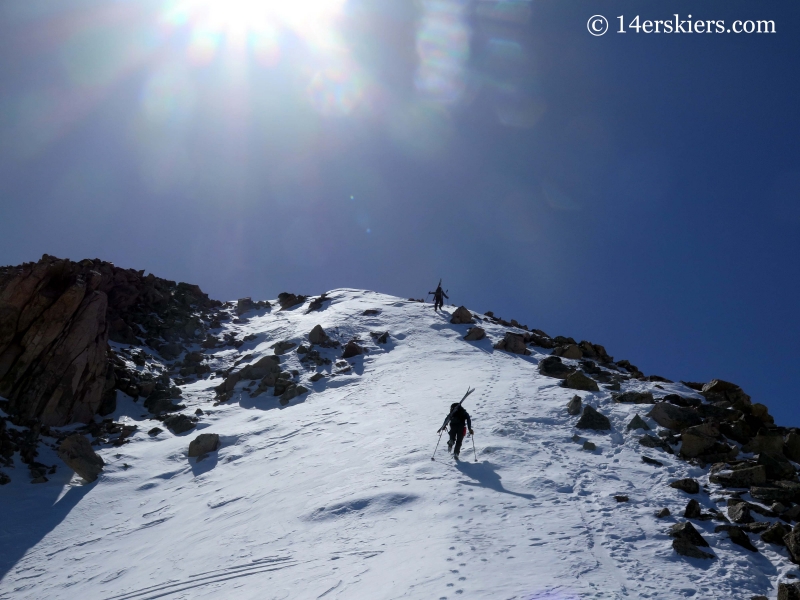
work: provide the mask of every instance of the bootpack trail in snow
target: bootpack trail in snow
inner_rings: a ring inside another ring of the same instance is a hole
[[[110,343],[116,356],[133,374],[170,372],[179,420],[151,415],[142,402],[118,391],[116,410],[90,432],[77,424],[58,430],[84,432],[106,464],[96,482],[86,484],[57,458],[54,439],[44,437],[36,461],[59,467],[41,484],[31,486],[26,466],[15,455],[10,484],[0,486],[0,597],[11,600],[263,598],[585,600],[775,597],[779,583],[799,574],[785,546],[763,541],[748,523],[739,524],[758,552],[737,545],[724,526],[737,502],[748,501],[755,523],[779,523],[775,510],[743,489],[723,488],[707,465],[680,457],[681,441],[647,413],[655,406],[615,400],[621,394],[660,401],[671,394],[688,403],[711,406],[699,391],[684,384],[639,377],[631,366],[564,356],[553,366],[553,350],[534,344],[546,334],[473,313],[474,324],[451,324],[427,304],[363,290],[337,289],[318,299],[272,301],[251,308],[229,301],[210,330],[217,341],[187,347],[183,355],[167,360],[149,347]],[[481,437],[472,461],[454,462],[454,469],[443,469],[430,454],[432,428],[467,383],[474,428]],[[713,560],[677,554],[669,528],[685,521],[684,511],[691,497],[699,501],[701,518],[691,520]],[[199,456],[189,456],[189,444],[201,434],[217,434],[218,444]],[[700,484],[692,495],[669,484],[689,477]],[[574,378],[581,390],[564,386],[566,374],[580,369],[587,378]],[[478,324],[486,337],[466,342],[466,331]],[[651,431],[626,427],[637,414]],[[504,350],[526,336],[521,354]],[[584,415],[567,412],[578,395]],[[549,368],[563,369],[564,378],[545,375]],[[740,460],[756,461],[737,444]],[[596,429],[576,427],[591,417]],[[660,465],[643,463],[643,456],[657,457]],[[665,507],[672,516],[656,518]]]

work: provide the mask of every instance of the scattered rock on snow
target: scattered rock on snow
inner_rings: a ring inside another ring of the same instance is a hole
[[[684,478],[670,483],[669,486],[673,488],[681,490],[689,494],[695,494],[699,493],[700,488],[699,484],[696,479],[690,478]]]
[[[778,545],[784,545],[784,538],[791,532],[784,525],[779,522],[776,522],[760,535],[760,539],[766,543]]]
[[[163,422],[173,433],[180,434],[193,429],[196,427],[196,422],[191,418],[182,414],[177,414],[175,415],[171,415],[165,418]]]
[[[450,322],[453,324],[472,324],[474,321],[471,313],[465,306],[459,306],[453,313]]]
[[[58,456],[74,471],[85,480],[90,483],[96,480],[99,475],[102,471],[105,463],[101,457],[94,452],[88,439],[79,433],[75,433],[64,439],[60,444],[58,450]]]
[[[219,448],[220,440],[219,435],[214,433],[201,433],[191,441],[188,448],[188,457],[197,457],[203,454],[217,450]]]
[[[654,399],[652,393],[648,392],[640,392],[631,391],[612,395],[614,402],[621,403],[646,404],[654,404]]]
[[[728,487],[749,487],[762,484],[766,482],[766,472],[763,466],[758,466],[734,469],[722,464],[718,468],[716,464],[712,469],[709,478],[709,482]]]
[[[164,431],[159,427],[155,427],[148,431],[148,435],[152,437],[156,436]]]
[[[686,507],[684,514],[684,518],[698,519],[702,516],[702,512],[701,507],[699,503],[696,499],[690,499]]]
[[[310,377],[310,381],[315,382],[319,381],[325,377],[323,373],[318,372],[316,373]]]
[[[600,413],[590,405],[585,405],[580,419],[576,425],[577,428],[583,429],[606,430],[611,430],[611,425],[609,419]]]
[[[650,430],[650,428],[644,420],[640,417],[638,412],[633,418],[627,425],[626,430],[635,430],[639,429]]]
[[[570,401],[567,405],[567,410],[568,414],[573,416],[577,415],[581,413],[582,405],[582,401],[581,396],[575,395]]]
[[[780,582],[778,585],[778,591],[777,600],[800,600],[800,582]]]
[[[703,423],[703,424],[687,428],[682,432],[681,439],[682,443],[680,452],[682,457],[687,458],[694,458],[699,456],[711,449],[716,445],[719,435],[719,430],[710,423]]]
[[[321,326],[322,325],[317,324],[311,331],[308,336],[310,344],[318,345],[322,344],[328,340],[328,335]]]
[[[753,522],[754,520],[750,512],[750,505],[746,502],[741,502],[728,507],[728,516],[732,522],[740,524]]]
[[[674,431],[679,431],[695,425],[701,425],[702,419],[698,413],[693,409],[680,407],[664,402],[657,402],[647,415],[654,420],[660,425]]]
[[[569,359],[579,359],[583,357],[583,353],[580,347],[576,344],[570,344],[556,347],[553,351],[553,355]]]
[[[562,385],[567,388],[593,392],[599,391],[599,387],[595,381],[584,374],[582,371],[579,370],[572,373],[566,377]]]
[[[563,379],[576,369],[564,364],[558,356],[548,356],[540,361],[538,367],[541,374],[546,376]]]
[[[795,469],[791,462],[781,454],[773,454],[765,451],[760,453],[758,458],[757,463],[765,468],[767,479],[788,480],[794,477],[796,473]]]
[[[256,306],[250,297],[238,299],[235,311],[237,315],[241,315],[250,310],[254,309]]]
[[[800,564],[800,529],[797,525],[792,531],[784,537],[783,541],[788,550],[793,562]]]
[[[686,539],[678,538],[679,539],[674,539],[672,544],[673,548],[678,554],[692,558],[705,559],[712,559],[716,558],[714,555],[700,550],[697,545],[693,544]]]
[[[595,444],[587,440],[583,444],[582,448],[586,451],[594,451],[597,449]]]
[[[728,534],[729,538],[733,543],[753,552],[758,552],[757,548],[752,543],[748,535],[743,528],[734,526],[723,526]]]
[[[284,292],[279,294],[278,301],[281,307],[281,310],[286,310],[304,302],[307,298],[307,296],[297,295],[289,293]]]
[[[359,355],[363,353],[363,350],[353,339],[346,344],[342,357],[342,358],[347,359]]]
[[[484,329],[476,326],[477,327],[472,327],[468,330],[466,336],[465,334],[464,340],[469,341],[478,341],[483,339],[486,337],[486,333]]]
[[[280,341],[273,345],[274,353],[276,355],[282,355],[293,348],[297,345],[293,342],[289,341]]]
[[[617,502],[628,502],[630,498],[626,495],[615,495],[614,497]]]
[[[657,460],[651,458],[647,456],[643,455],[642,458],[642,462],[652,465],[657,466],[663,466],[663,463]]]
[[[498,341],[493,347],[494,349],[503,350],[517,354],[530,355],[531,351],[527,349],[524,338],[521,334],[517,334],[512,332],[506,332],[503,340]]]
[[[656,513],[656,517],[659,518],[665,518],[669,516],[671,514],[668,508],[665,507]]]

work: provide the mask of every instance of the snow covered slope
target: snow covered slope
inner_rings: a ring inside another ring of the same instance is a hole
[[[216,406],[214,388],[221,378],[201,379],[183,388],[184,414],[203,409],[197,429],[181,435],[146,433],[158,423],[147,419],[141,406],[123,398],[113,418],[140,426],[129,444],[100,450],[108,466],[97,482],[85,485],[64,466],[46,484],[32,485],[18,477],[0,490],[3,579],[0,583],[0,598],[141,600],[155,598],[525,599],[710,598],[750,599],[755,593],[773,596],[777,580],[794,569],[783,550],[752,537],[760,553],[750,553],[715,531],[713,521],[695,523],[718,558],[710,562],[677,556],[665,530],[679,519],[654,517],[663,506],[681,516],[689,496],[667,485],[676,478],[695,477],[707,483],[707,472],[656,449],[644,449],[624,425],[648,407],[612,403],[609,391],[577,393],[611,419],[613,430],[605,433],[573,429],[578,417],[568,416],[565,406],[576,392],[537,372],[544,350],[525,357],[491,348],[509,328],[482,322],[489,337],[476,343],[462,340],[469,325],[451,325],[448,314],[434,314],[432,306],[366,291],[335,290],[323,310],[306,314],[306,309],[250,311],[240,323],[225,323],[223,331],[256,336],[240,348],[210,350],[212,370],[226,369],[248,354],[245,365],[273,352],[272,346],[281,339],[306,344],[309,331],[318,324],[343,343],[357,336],[370,352],[348,360],[349,370],[340,362],[341,348],[320,350],[335,362],[318,370],[331,375],[313,383],[294,349],[281,357],[282,370],[297,369],[308,392],[283,407],[270,391],[252,399],[241,381],[230,401]],[[464,403],[474,419],[476,462],[469,438],[456,464],[442,442],[432,462],[438,430],[451,402],[460,399],[470,385],[478,390]],[[200,462],[187,458],[188,443],[200,433],[219,433],[222,447]],[[680,384],[662,384],[657,393],[697,394]],[[634,380],[623,384],[623,390],[649,390],[656,384]],[[704,509],[716,507],[714,494],[696,495]],[[387,331],[389,343],[377,344],[369,333]],[[43,451],[38,460],[49,465],[59,460]],[[657,459],[663,466],[643,463],[642,453]],[[597,444],[594,452],[582,449],[584,439]]]

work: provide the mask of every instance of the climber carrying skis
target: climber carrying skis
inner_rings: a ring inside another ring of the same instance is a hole
[[[449,298],[441,286],[441,279],[435,291],[433,292],[429,292],[429,294],[433,294],[434,298],[434,309],[435,311],[443,307],[443,298]]]
[[[450,427],[449,432],[448,451],[452,450],[454,458],[458,460],[463,440],[467,431],[472,435],[474,434],[471,424],[471,417],[461,403],[453,403],[450,408],[450,412],[446,418],[442,426],[436,433],[440,433],[446,428],[449,422]]]

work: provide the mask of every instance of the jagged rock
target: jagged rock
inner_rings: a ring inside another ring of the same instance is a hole
[[[780,582],[778,585],[778,591],[777,600],[800,600],[800,582]]]
[[[644,420],[637,414],[631,420],[626,427],[627,431],[641,429],[646,430],[650,430],[650,428]]]
[[[648,448],[659,448],[669,453],[674,453],[666,440],[660,439],[648,434],[646,434],[639,439],[639,444]]]
[[[630,498],[626,495],[615,495],[614,497],[617,502],[628,502]]]
[[[728,402],[734,405],[738,403],[745,405],[750,405],[750,398],[738,385],[721,380],[716,379],[704,385],[700,391],[703,396],[710,402],[715,402],[723,400]]]
[[[371,336],[375,338],[376,343],[380,344],[384,344],[388,343],[390,336],[388,332],[377,332],[371,333]]]
[[[610,391],[619,391],[621,390],[621,386],[619,382],[615,381],[610,384],[604,386],[604,388]]]
[[[316,373],[310,377],[310,381],[315,382],[316,382],[324,378],[326,376],[322,373],[317,372],[319,373]]]
[[[784,545],[787,547],[791,558],[795,563],[800,564],[800,528],[796,527],[783,538]]]
[[[464,340],[469,341],[478,341],[483,339],[486,337],[486,333],[484,329],[476,326],[477,327],[472,327],[468,330],[466,336],[465,334]]]
[[[671,514],[668,508],[665,507],[656,513],[656,517],[659,518],[665,518],[669,516]]]
[[[567,405],[567,410],[568,414],[573,416],[577,415],[581,413],[582,405],[582,401],[581,396],[575,395],[570,401]]]
[[[674,431],[680,431],[692,426],[701,424],[702,420],[695,410],[688,408],[679,407],[665,402],[657,402],[647,415],[654,420],[660,425]]]
[[[247,296],[247,298],[238,299],[235,311],[237,315],[241,315],[250,310],[254,309],[256,307],[251,298]]]
[[[763,466],[757,466],[748,468],[732,469],[726,469],[724,468],[716,470],[713,469],[709,477],[709,482],[728,487],[740,487],[744,488],[765,483],[766,481],[766,472]]]
[[[156,436],[164,431],[159,427],[155,427],[148,431],[148,435],[152,437]]]
[[[553,355],[569,359],[579,359],[583,357],[583,353],[579,346],[575,343],[556,347],[553,351]]]
[[[794,432],[790,432],[785,438],[784,453],[786,457],[795,462],[800,464],[800,435]]]
[[[652,393],[648,392],[639,392],[631,391],[619,394],[613,394],[612,397],[615,402],[622,403],[647,404],[654,404],[654,399]]]
[[[503,340],[501,340],[493,346],[494,349],[503,350],[516,354],[529,355],[532,353],[527,349],[524,338],[522,335],[511,332],[506,332]]]
[[[297,344],[293,342],[289,341],[280,341],[273,345],[274,354],[277,356],[284,354],[296,346]]]
[[[346,344],[342,357],[342,358],[347,359],[359,355],[363,353],[363,350],[353,339]]]
[[[775,455],[781,455],[784,451],[784,441],[783,436],[776,432],[771,432],[765,429],[761,429],[753,439],[742,447],[743,452],[761,453],[766,452]]]
[[[539,372],[543,375],[556,378],[563,379],[575,370],[575,368],[564,364],[558,356],[548,356],[540,361],[538,365]]]
[[[783,511],[780,511],[780,515],[782,519],[788,522],[795,521],[800,521],[800,503],[791,508]]]
[[[219,435],[214,433],[202,433],[190,442],[188,449],[188,457],[197,457],[216,450],[219,448],[220,440]]]
[[[730,423],[720,423],[720,432],[727,437],[742,444],[747,444],[753,436],[754,432],[747,419],[743,416],[742,418]]]
[[[784,538],[791,532],[786,528],[782,524],[778,522],[773,524],[759,536],[761,540],[767,543],[779,545],[784,545]]]
[[[309,341],[311,344],[318,345],[322,344],[328,340],[328,336],[322,327],[318,324],[313,328],[309,334]]]
[[[584,441],[582,448],[586,451],[595,451],[597,448],[595,444],[587,440],[588,441]]]
[[[690,522],[683,522],[672,525],[668,532],[670,536],[676,539],[687,541],[696,546],[705,547],[709,547],[708,543]]]
[[[680,453],[683,458],[694,458],[700,456],[710,450],[716,445],[719,434],[719,430],[710,423],[705,423],[684,429],[681,436],[682,443]]]
[[[684,515],[685,518],[698,519],[702,516],[702,512],[701,507],[698,501],[692,498],[688,503],[685,510]]]
[[[74,471],[85,480],[90,483],[96,480],[99,475],[102,471],[104,466],[104,462],[102,458],[94,452],[88,439],[79,433],[75,433],[64,439],[60,444],[58,450],[58,456]]]
[[[288,310],[288,309],[303,303],[308,298],[307,296],[297,295],[289,293],[284,292],[279,294],[278,301],[281,307],[281,310]]]
[[[322,309],[325,302],[331,299],[327,295],[327,293],[323,293],[322,295],[316,298],[311,301],[307,310],[306,313],[307,314],[314,311],[318,311]]]
[[[599,387],[595,381],[584,374],[582,371],[578,370],[567,376],[562,384],[562,386],[567,388],[593,392],[599,391]]]
[[[196,427],[196,422],[191,418],[182,414],[177,414],[166,417],[162,422],[175,434],[180,434],[193,429]]]
[[[769,504],[776,502],[796,502],[800,501],[800,483],[792,481],[776,481],[769,485],[753,486],[750,489],[750,493],[753,498],[764,503]]]
[[[765,451],[759,454],[757,464],[764,466],[768,479],[788,480],[794,478],[796,474],[796,470],[790,461],[781,454],[775,455]]]
[[[280,396],[279,401],[281,405],[285,405],[289,403],[292,399],[305,393],[309,390],[303,386],[299,385],[290,384],[286,389]]]
[[[701,400],[696,398],[684,397],[677,394],[668,394],[660,400],[683,407],[696,407],[701,405]]]
[[[732,522],[741,524],[744,523],[752,523],[754,520],[750,512],[750,505],[745,502],[741,502],[728,507],[728,514],[729,518]]]
[[[729,526],[724,529],[728,534],[729,538],[733,543],[753,552],[758,552],[757,548],[753,545],[744,529],[740,527]]]
[[[589,405],[584,405],[582,416],[576,426],[578,428],[583,429],[606,430],[611,430],[611,425],[609,419]]]
[[[670,483],[669,486],[673,488],[681,490],[689,494],[695,494],[699,493],[700,489],[699,483],[695,479],[691,478],[685,478]]]
[[[706,559],[712,559],[716,558],[713,554],[702,551],[695,545],[684,539],[674,539],[672,543],[673,548],[677,553],[691,558]]]
[[[652,465],[657,466],[663,466],[663,463],[659,461],[643,455],[642,458],[642,462]]]
[[[474,321],[471,313],[465,306],[461,306],[456,309],[452,315],[450,322],[453,324],[472,324]]]
[[[381,312],[381,310],[377,309],[368,309],[364,311],[363,310],[362,316],[378,316]]]

